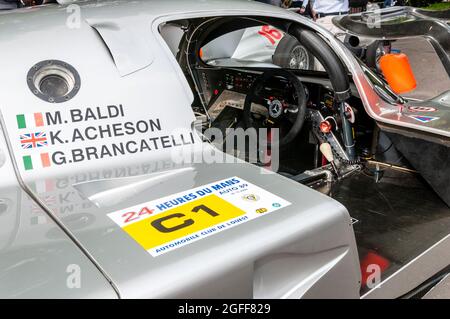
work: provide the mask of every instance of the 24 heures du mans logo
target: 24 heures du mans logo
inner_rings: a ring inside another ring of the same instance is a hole
[[[17,127],[20,133],[19,140],[21,146],[23,167],[27,171],[61,165],[108,158],[193,144],[194,140],[192,133],[182,133],[175,136],[162,134],[163,126],[159,118],[130,121],[126,120],[123,105],[112,105],[103,107],[70,110],[64,115],[60,111],[40,113],[20,114],[16,115]],[[67,145],[82,145],[91,142],[87,147],[67,149]],[[88,126],[78,124],[88,122]],[[62,149],[57,149],[58,146],[66,146]],[[100,143],[104,140],[113,142]],[[119,142],[118,138],[122,138],[123,142]]]

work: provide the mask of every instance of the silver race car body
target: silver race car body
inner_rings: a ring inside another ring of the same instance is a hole
[[[242,56],[193,69],[188,44],[211,40],[202,27],[221,20],[246,19],[257,22],[249,28],[280,22],[276,27],[296,26],[317,35],[339,59],[351,79],[351,95],[360,100],[360,113],[383,128],[403,145],[405,135],[447,149],[450,135],[449,91],[433,101],[433,121],[417,121],[414,111],[426,102],[400,103],[385,95],[387,88],[330,33],[308,20],[288,11],[246,1],[111,1],[52,4],[0,13],[0,44],[5,48],[0,54],[0,298],[326,298],[397,297],[410,291],[446,267],[450,260],[447,239],[450,228],[441,230],[418,247],[410,239],[411,254],[384,276],[381,289],[365,290],[361,277],[361,258],[347,204],[290,175],[278,174],[223,153],[214,143],[207,142],[193,123],[198,119],[212,121],[220,117],[222,111],[209,96],[214,95],[214,84],[207,93],[200,72],[207,67],[260,74],[264,68],[280,68],[255,57]],[[340,173],[357,171],[359,163],[346,159],[345,146],[332,137],[329,142],[342,154]],[[333,92],[333,83],[325,76],[300,74],[302,80]],[[446,200],[448,195],[439,191],[441,181],[426,170],[420,172],[429,182],[428,190]],[[221,95],[234,92],[231,99],[239,101],[243,95],[229,86],[223,90],[216,86]],[[59,97],[57,88],[62,77],[68,87]],[[449,218],[448,206],[440,207],[441,218]],[[297,172],[317,175],[316,167]],[[223,157],[226,162],[216,163],[212,158]],[[203,160],[186,162],[186,158]],[[243,60],[254,60],[252,66]],[[320,116],[313,112],[308,117]]]

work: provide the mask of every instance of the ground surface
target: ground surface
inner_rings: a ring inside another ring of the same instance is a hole
[[[383,280],[397,271],[446,236],[450,227],[450,210],[418,175],[389,169],[384,169],[381,182],[375,183],[369,172],[361,172],[336,184],[332,192],[332,197],[347,207],[351,216],[359,221],[354,225],[355,235],[360,257],[361,265],[378,264],[382,271]],[[362,294],[369,290],[363,281]],[[443,294],[443,286],[439,293]]]

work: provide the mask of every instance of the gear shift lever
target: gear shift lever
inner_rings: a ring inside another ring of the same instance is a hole
[[[322,143],[320,146],[320,150],[323,155],[331,165],[337,176],[339,177],[339,173],[335,164],[334,157],[331,146],[329,143]]]

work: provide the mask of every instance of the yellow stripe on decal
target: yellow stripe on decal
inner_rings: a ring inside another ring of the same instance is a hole
[[[149,250],[178,239],[181,239],[195,233],[225,222],[246,214],[244,211],[215,195],[211,195],[169,210],[123,228],[126,232],[140,244],[144,249]]]

